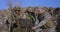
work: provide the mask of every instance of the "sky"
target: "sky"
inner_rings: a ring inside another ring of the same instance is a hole
[[[52,7],[57,8],[55,7],[60,7],[60,0],[14,0],[13,2],[14,6],[17,2],[20,6],[24,7],[35,6],[41,6]],[[7,3],[8,3],[9,0],[0,0],[0,9],[7,9],[8,7]]]

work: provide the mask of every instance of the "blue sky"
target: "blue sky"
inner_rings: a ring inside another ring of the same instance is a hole
[[[52,7],[60,7],[60,0],[18,0],[19,5],[21,5],[23,7],[34,6],[41,6]],[[8,8],[7,3],[9,0],[0,0],[0,9],[7,9]],[[13,3],[15,4],[15,0]]]

